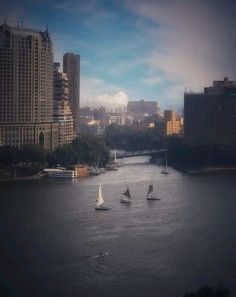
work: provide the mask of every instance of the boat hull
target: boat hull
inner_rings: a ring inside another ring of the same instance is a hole
[[[95,207],[95,210],[110,210],[111,208],[107,206],[99,206]]]
[[[160,198],[152,197],[148,197],[145,199],[150,200],[162,200]]]
[[[161,174],[168,175],[170,173],[167,171],[161,171]]]

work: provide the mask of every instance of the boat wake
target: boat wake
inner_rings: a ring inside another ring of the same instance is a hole
[[[102,252],[96,255],[92,256],[91,256],[90,260],[91,259],[103,258],[109,255],[109,253],[107,252]]]

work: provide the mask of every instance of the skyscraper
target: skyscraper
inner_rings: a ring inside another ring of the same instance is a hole
[[[79,118],[80,96],[80,56],[76,54],[70,53],[66,53],[63,57],[63,72],[67,74],[68,78],[69,94],[69,99],[72,111],[74,122],[75,131],[78,133],[79,129]]]
[[[68,79],[65,73],[59,71],[60,63],[54,63],[54,73],[53,92],[54,96],[53,112],[53,116],[54,122],[58,123],[58,145],[62,145],[67,143],[71,143],[74,138],[73,118],[70,106],[69,98]]]
[[[22,26],[9,26],[6,22],[0,26],[0,145],[4,145],[21,146],[27,144],[39,144],[46,149],[54,149],[57,145],[57,124],[53,124],[53,49],[49,31],[41,31],[23,28]]]

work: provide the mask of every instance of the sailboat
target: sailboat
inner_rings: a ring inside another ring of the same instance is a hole
[[[162,200],[159,198],[155,197],[152,195],[153,191],[153,184],[150,184],[148,190],[146,198],[148,200]]]
[[[165,168],[161,171],[161,175],[162,174],[168,175],[169,173],[167,162],[167,152],[166,154],[165,163]]]
[[[104,205],[104,200],[102,194],[101,184],[100,182],[99,189],[96,200],[96,205],[95,210],[110,210],[110,208],[108,206]]]
[[[120,201],[122,203],[131,203],[132,201],[131,195],[128,186],[127,189],[124,193],[121,194],[125,197],[122,197]]]

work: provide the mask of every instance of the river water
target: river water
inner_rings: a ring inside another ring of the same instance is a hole
[[[160,175],[161,168],[156,165],[148,164],[146,158],[131,158],[126,160],[126,164],[116,172],[108,172],[103,175],[74,181],[45,179],[30,181],[9,182],[0,184],[0,265],[1,269],[0,284],[11,288],[15,296],[100,297],[154,297],[158,296],[169,297],[181,297],[188,290],[193,290],[205,284],[214,285],[221,284],[231,289],[232,293],[236,292],[236,175],[187,176],[170,168],[169,176]],[[96,194],[101,181],[104,199],[113,209],[103,212],[94,210]],[[128,184],[134,201],[130,206],[119,203],[121,192],[125,190]],[[159,201],[147,201],[145,198],[150,181],[153,182],[155,194],[162,199]]]

